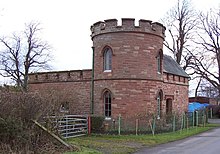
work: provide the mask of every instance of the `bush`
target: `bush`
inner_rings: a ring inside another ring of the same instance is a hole
[[[104,119],[106,119],[102,116],[91,116],[91,128],[93,132],[97,132],[101,130],[103,125]]]
[[[0,95],[0,151],[3,153],[7,153],[11,150],[11,153],[54,153],[55,150],[58,154],[62,149],[63,151],[62,145],[47,134],[34,124],[32,120],[40,121],[43,116],[55,114],[56,108],[57,107],[53,104],[53,100],[47,100],[43,98],[38,94],[34,93],[10,92],[1,92]]]

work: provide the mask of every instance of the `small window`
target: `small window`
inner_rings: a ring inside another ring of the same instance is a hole
[[[156,58],[157,62],[157,71],[158,73],[162,73],[162,64],[163,52],[161,49],[158,53]]]
[[[162,56],[158,55],[157,60],[157,69],[158,73],[161,73],[161,57]]]
[[[60,112],[68,113],[69,111],[69,102],[63,102],[60,107]]]
[[[35,80],[38,80],[38,75],[36,73],[35,78]]]
[[[161,89],[157,96],[157,119],[160,119],[162,110],[162,94],[163,96],[162,91]]]
[[[108,47],[104,49],[104,57],[103,55],[104,61],[104,71],[111,71],[112,69],[112,50]]]
[[[103,96],[104,100],[104,111],[105,117],[111,117],[111,100],[112,100],[111,96],[111,92],[107,91],[104,93],[104,98]]]
[[[45,74],[45,79],[48,80],[49,78],[48,74]]]
[[[70,78],[71,78],[71,76],[70,72],[67,72],[67,77]]]
[[[57,72],[56,77],[56,79],[59,79],[59,74]]]

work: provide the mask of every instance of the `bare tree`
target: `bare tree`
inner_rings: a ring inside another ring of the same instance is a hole
[[[0,74],[4,77],[9,77],[14,81],[16,82],[16,85],[24,91],[27,91],[28,79],[28,73],[37,69],[44,69],[49,68],[49,67],[48,63],[51,58],[50,53],[50,47],[47,42],[43,41],[39,38],[39,34],[41,30],[39,27],[39,23],[33,22],[28,24],[27,23],[25,30],[19,35],[14,34],[12,37],[6,37],[0,38],[0,42],[2,45],[2,47],[0,55]]]
[[[198,39],[196,42],[200,47],[200,51],[198,55],[193,57],[197,65],[193,66],[197,74],[208,81],[213,87],[217,89],[220,94],[220,8],[217,12],[212,10],[206,14],[202,13],[200,15],[200,26],[196,27],[198,28]]]
[[[192,55],[188,52],[191,51],[192,53],[192,48],[190,49],[189,43],[193,38],[193,34],[197,21],[196,14],[193,8],[191,3],[187,0],[178,0],[178,1],[175,7],[174,7],[170,10],[162,21],[165,25],[169,33],[168,38],[166,39],[164,44],[170,52],[171,51],[174,55],[175,59],[178,64],[182,65],[182,67],[185,71],[189,66],[190,68],[192,61]]]
[[[219,94],[218,96],[218,89],[217,89],[211,84],[206,80],[202,81],[199,87],[198,91],[198,95],[201,96],[212,98],[218,98]]]

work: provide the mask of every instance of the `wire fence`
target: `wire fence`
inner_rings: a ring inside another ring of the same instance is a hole
[[[174,131],[186,129],[190,127],[205,126],[208,121],[208,118],[212,118],[212,108],[206,109],[193,112],[188,112],[180,114],[176,113],[170,114],[161,114],[160,119],[158,116],[150,114],[143,116],[138,116],[126,117],[119,114],[116,119],[106,120],[104,122],[102,132],[100,129],[98,133],[119,134],[117,135],[128,134],[155,134],[167,132],[174,132]],[[44,117],[43,124],[47,129],[52,131],[58,134],[64,138],[76,137],[86,135],[91,133],[91,128],[93,124],[90,116],[76,115],[63,115],[61,116],[50,116]]]
[[[188,112],[180,114],[176,113],[168,115],[166,114],[162,114],[159,119],[158,117],[154,115],[150,115],[135,117],[123,117],[123,116],[119,114],[117,118],[113,120],[105,122],[104,127],[105,132],[115,134],[121,135],[122,134],[148,134],[152,133],[153,135],[157,133],[171,132],[174,131],[186,129],[190,127],[205,126],[212,114],[210,114],[211,110],[201,110],[193,112]]]

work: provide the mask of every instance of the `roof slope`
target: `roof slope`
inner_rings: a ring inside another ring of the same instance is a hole
[[[163,68],[165,70],[163,70],[164,72],[172,74],[181,76],[189,78],[189,76],[179,65],[171,56],[165,55],[164,54],[163,60],[163,64],[164,64]]]

